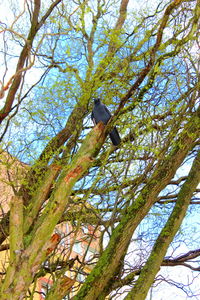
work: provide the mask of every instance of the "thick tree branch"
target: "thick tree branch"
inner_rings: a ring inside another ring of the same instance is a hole
[[[11,200],[10,222],[10,254],[11,262],[16,264],[20,256],[19,256],[23,250],[24,249],[23,240],[23,202],[22,198],[15,196],[13,196]]]
[[[35,275],[41,264],[57,245],[61,238],[55,234],[50,238],[56,225],[61,217],[66,207],[68,199],[71,193],[71,190],[77,181],[91,166],[94,158],[98,153],[105,139],[104,126],[100,121],[88,135],[73,160],[70,166],[66,166],[56,184],[54,193],[51,196],[47,205],[37,223],[35,224],[33,229],[25,239],[25,249],[20,257],[19,266],[15,268],[19,271],[15,281],[15,270],[11,266],[7,273],[4,283],[1,290],[1,294],[2,300],[9,299],[11,294],[16,300],[26,291],[32,280],[33,275]],[[18,276],[22,279],[17,281]]]
[[[169,259],[167,258],[162,261],[161,266],[169,266],[173,267],[178,266],[182,266],[187,267],[195,271],[199,271],[200,269],[199,267],[196,268],[188,264],[185,264],[185,262],[187,262],[191,260],[200,256],[200,249],[196,249],[198,250],[192,250],[185,254],[173,259]],[[110,292],[119,288],[124,287],[122,286],[133,284],[133,281],[140,275],[141,271],[142,268],[138,268],[138,269],[131,272],[126,276],[123,278],[117,279],[119,278],[115,278],[115,280],[110,288]]]
[[[156,241],[150,256],[147,261],[145,265],[142,269],[139,277],[136,283],[133,288],[128,294],[125,298],[127,300],[131,299],[140,300],[145,299],[149,289],[153,282],[156,275],[159,270],[161,264],[169,246],[178,230],[179,229],[185,215],[190,202],[191,197],[193,193],[200,181],[200,171],[199,173],[200,165],[200,151],[199,151],[190,171],[187,179],[181,188],[178,196],[176,204],[166,224],[163,228],[159,236]]]
[[[177,169],[181,164],[189,151],[193,146],[198,136],[196,125],[199,123],[200,109],[199,109],[198,114],[192,117],[183,130],[171,151],[162,163],[160,160],[157,164],[157,169],[153,174],[135,201],[127,210],[121,221],[114,231],[107,248],[103,253],[96,266],[89,276],[87,278],[81,289],[75,297],[75,300],[81,299],[82,300],[93,300],[97,299],[99,294],[104,290],[109,283],[119,265],[122,258],[133,235],[134,231],[140,222],[145,216],[152,206],[157,200],[157,198],[161,190],[163,190],[174,176]],[[98,272],[99,276],[94,275]]]

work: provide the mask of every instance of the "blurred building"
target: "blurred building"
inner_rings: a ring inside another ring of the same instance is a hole
[[[69,221],[64,221],[55,227],[55,233],[60,234],[61,240],[56,250],[52,253],[44,263],[41,271],[32,287],[33,299],[38,300],[43,300],[53,284],[57,279],[57,274],[62,271],[69,288],[73,285],[73,286],[70,290],[70,294],[62,299],[70,299],[78,290],[85,279],[85,276],[89,274],[94,266],[98,257],[99,249],[100,231],[99,227],[88,224],[84,224],[79,221]],[[1,151],[0,154],[0,215],[1,219],[9,210],[9,206],[11,198],[14,194],[14,191],[18,189],[20,185],[20,182],[29,166],[20,162],[15,158],[9,155],[8,153]],[[9,261],[9,249],[0,252],[0,275],[3,279]],[[86,208],[86,204],[77,204],[77,200],[74,210],[75,208],[76,214],[80,209],[82,212],[82,205]],[[8,245],[8,238],[4,243],[6,249],[6,245]]]

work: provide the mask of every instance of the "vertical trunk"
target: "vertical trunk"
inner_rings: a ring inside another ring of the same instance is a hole
[[[104,126],[100,121],[88,135],[73,160],[70,166],[65,167],[55,187],[55,191],[49,200],[49,202],[39,220],[35,225],[32,231],[28,235],[24,236],[24,248],[22,253],[18,253],[19,257],[15,264],[10,264],[8,268],[7,274],[1,288],[0,299],[5,300],[9,299],[14,300],[23,299],[35,275],[42,263],[55,248],[59,242],[60,238],[56,233],[51,238],[51,236],[56,225],[66,208],[68,197],[71,193],[71,190],[74,185],[91,166],[93,163],[93,159],[98,153],[105,139]],[[13,245],[17,244],[14,236],[10,238],[14,241]],[[16,233],[17,227],[12,227],[14,232]]]
[[[158,167],[143,189],[138,197],[126,212],[126,213],[122,218],[119,224],[115,229],[112,235],[109,243],[102,255],[93,271],[91,272],[79,292],[74,298],[74,300],[93,300],[98,299],[99,296],[107,286],[115,274],[120,264],[125,252],[134,232],[138,225],[146,215],[152,206],[157,200],[159,194],[167,185],[174,176],[176,171],[183,161],[189,151],[193,146],[195,141],[198,137],[198,133],[200,128],[199,119],[200,110],[196,115],[192,116],[177,140],[170,154],[162,162],[158,162]]]
[[[146,299],[147,294],[150,288],[153,283],[155,277],[160,268],[161,264],[169,246],[178,230],[179,229],[184,218],[192,196],[196,188],[200,181],[200,152],[199,152],[193,164],[187,179],[180,190],[177,199],[176,204],[166,224],[158,237],[150,256],[147,261],[141,272],[139,277],[135,285],[126,297],[125,299],[128,300],[134,299],[135,300],[141,300]]]

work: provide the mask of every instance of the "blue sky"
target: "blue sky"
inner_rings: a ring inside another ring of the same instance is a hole
[[[183,267],[176,267],[174,268],[166,267],[162,269],[161,274],[165,276],[176,281],[176,279],[180,280],[184,283],[191,282],[192,289],[197,290],[200,295],[199,287],[196,279],[193,284],[192,281],[194,274],[190,270]],[[188,299],[181,289],[173,286],[166,283],[163,283],[157,287],[154,292],[152,299],[161,300],[168,300],[176,298],[176,300],[181,300]],[[11,11],[9,1],[0,1],[1,8],[0,13],[0,20],[4,22],[7,20],[11,23],[13,18]],[[27,84],[34,84],[37,79],[41,76],[42,72],[40,69],[33,68],[33,69],[27,72],[26,80]],[[8,72],[6,78],[7,81],[15,72],[15,68],[12,59],[8,66]],[[187,245],[183,245],[175,250],[174,255],[186,252],[191,250]],[[185,220],[185,223],[192,222],[199,226],[198,219],[199,219],[198,210],[197,213],[193,212],[192,219]],[[141,1],[130,1],[130,6],[134,7],[137,6],[139,10],[139,5],[141,5]],[[185,164],[184,169],[179,169],[180,174],[184,173],[188,167]],[[4,67],[0,63],[0,73],[3,74]],[[18,0],[18,4],[21,5],[21,9],[23,9],[23,1]],[[0,100],[0,109],[3,104],[3,100]],[[194,49],[194,55],[197,54],[197,49]],[[148,298],[150,300],[151,298],[150,291]],[[197,238],[199,241],[199,235],[197,231]],[[152,3],[155,4],[155,1],[151,2],[152,7],[153,7]],[[144,7],[145,9],[145,2],[142,2]],[[199,299],[194,297],[193,297],[190,299]]]

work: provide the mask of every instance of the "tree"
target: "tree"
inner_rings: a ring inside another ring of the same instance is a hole
[[[198,140],[200,125],[198,55],[199,0],[191,1],[184,0],[160,1],[157,6],[135,9],[128,0],[114,1],[51,1],[47,3],[36,0],[29,3],[25,1],[23,10],[13,9],[14,19],[11,24],[1,23],[1,32],[4,43],[1,53],[6,67],[2,82],[2,108],[0,113],[2,153],[8,153],[29,165],[23,175],[15,181],[9,176],[14,193],[12,198],[10,211],[2,214],[0,239],[2,244],[9,235],[10,260],[1,285],[1,299],[24,299],[31,285],[45,270],[45,263],[59,246],[61,236],[53,231],[57,224],[67,220],[78,228],[88,223],[101,228],[100,249],[97,263],[73,299],[103,299],[107,296],[118,297],[125,286],[124,299],[144,299],[156,280],[161,266],[183,265],[196,271],[200,269],[187,262],[200,256],[200,249],[195,249],[177,257],[166,255],[177,239],[184,243],[185,235],[180,230],[183,220],[189,218],[193,206],[197,207],[200,157]],[[45,299],[61,299],[71,291],[65,280],[65,270],[70,268],[70,262],[63,258],[58,267],[50,260],[52,273],[57,270],[53,285]],[[93,98],[98,96],[112,110],[113,116],[105,127],[102,121],[92,128],[90,116],[93,105]],[[123,140],[118,147],[113,147],[106,137],[116,124]],[[15,55],[16,71],[4,85],[12,56],[12,51]],[[135,248],[140,255],[140,260],[126,261]],[[33,70],[32,87],[26,79],[29,70]],[[143,242],[148,245],[146,253],[142,252]],[[5,163],[8,173],[11,164]],[[87,262],[81,261],[81,268]]]

